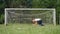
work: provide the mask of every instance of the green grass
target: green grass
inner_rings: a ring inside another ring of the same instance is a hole
[[[40,25],[35,26],[31,24],[10,24],[7,26],[2,25],[4,24],[0,24],[0,34],[59,34],[60,32],[60,25],[55,26],[51,25],[39,26]]]

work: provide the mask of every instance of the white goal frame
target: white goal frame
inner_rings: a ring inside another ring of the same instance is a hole
[[[53,24],[56,25],[56,12],[55,8],[5,8],[5,23],[4,23],[6,26],[7,22],[7,10],[53,10]]]

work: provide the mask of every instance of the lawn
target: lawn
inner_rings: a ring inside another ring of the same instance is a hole
[[[5,24],[0,24],[0,34],[60,34],[60,25],[55,26],[51,25],[40,26],[38,25],[26,24],[10,24],[7,26],[3,25]]]

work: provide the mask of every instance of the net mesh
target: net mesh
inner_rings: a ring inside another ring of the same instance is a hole
[[[7,18],[9,24],[10,23],[32,23],[32,18],[41,18],[44,24],[45,23],[53,23],[53,11],[51,10],[7,10],[8,15],[7,16],[8,20]]]

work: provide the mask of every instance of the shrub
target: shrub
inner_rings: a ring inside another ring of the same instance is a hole
[[[0,24],[3,24],[4,22],[4,17],[3,13],[0,17]]]

